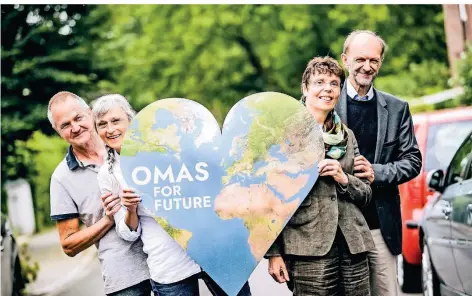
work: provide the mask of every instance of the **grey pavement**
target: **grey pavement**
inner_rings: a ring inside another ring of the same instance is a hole
[[[72,258],[66,255],[63,251],[60,245],[59,238],[57,230],[53,229],[33,236],[20,236],[16,239],[20,245],[26,243],[28,246],[28,253],[31,258],[30,263],[38,262],[39,268],[36,280],[26,286],[26,294],[31,296],[42,295],[54,295],[67,287],[69,283],[75,282],[80,275],[88,272],[88,266],[93,262],[99,262],[96,258],[96,248],[93,246],[84,251]],[[99,279],[101,280],[100,272]]]
[[[60,296],[104,296],[104,289],[99,262],[98,263],[98,259],[92,262],[86,272],[82,276],[81,278],[77,278],[76,281],[70,283],[66,288],[55,294],[55,295]]]

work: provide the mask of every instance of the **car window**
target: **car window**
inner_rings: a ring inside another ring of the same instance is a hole
[[[468,174],[468,167],[469,161],[472,156],[472,134],[469,134],[468,138],[459,149],[452,159],[446,178],[446,186],[455,183],[459,182],[467,178],[466,174]]]
[[[432,170],[439,169],[445,171],[449,165],[454,154],[466,137],[472,130],[472,120],[466,121],[451,122],[432,125],[429,127],[428,132],[425,155],[425,169],[427,172]]]
[[[465,175],[464,178],[464,180],[467,180],[472,179],[472,153],[470,153]]]

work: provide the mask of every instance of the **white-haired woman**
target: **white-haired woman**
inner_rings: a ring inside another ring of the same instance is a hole
[[[191,259],[183,248],[156,222],[151,213],[139,204],[141,200],[125,182],[119,164],[121,147],[125,133],[135,113],[125,97],[116,94],[99,97],[94,104],[93,109],[98,133],[107,146],[107,156],[106,163],[100,170],[98,177],[99,186],[102,193],[110,192],[121,197],[122,208],[114,217],[118,234],[125,240],[133,241],[141,236],[144,252],[148,254],[147,263],[150,271],[152,288],[155,295],[164,296],[175,295],[182,296],[199,295],[198,278],[202,278],[213,295],[218,296],[226,295],[218,285]],[[247,282],[237,296],[250,296],[251,292]]]
[[[155,295],[173,295],[184,296],[199,295],[198,278],[201,268],[189,257],[184,249],[157,223],[149,212],[139,205],[140,199],[126,183],[124,179],[119,165],[121,145],[126,131],[135,113],[126,99],[122,95],[114,94],[100,97],[94,104],[93,109],[96,119],[95,123],[98,133],[107,146],[107,155],[106,164],[102,166],[98,175],[99,186],[102,193],[110,192],[121,197],[122,208],[114,217],[117,231],[120,237],[126,240],[132,241],[137,239],[141,236],[143,243],[143,251],[148,254],[147,263],[150,271],[152,288]]]

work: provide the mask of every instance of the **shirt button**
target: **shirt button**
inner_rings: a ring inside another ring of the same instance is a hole
[[[335,195],[334,197],[333,195],[331,198],[332,201],[335,201],[336,199]]]

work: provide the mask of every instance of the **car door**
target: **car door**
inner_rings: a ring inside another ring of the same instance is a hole
[[[427,246],[423,247],[428,247],[431,260],[434,268],[441,282],[450,287],[455,287],[455,289],[462,289],[462,285],[459,278],[456,268],[452,248],[452,241],[450,215],[452,212],[451,204],[452,195],[446,190],[438,198],[431,206],[432,207],[425,208],[425,213],[423,225],[427,242]]]
[[[454,250],[457,245],[457,240],[453,237],[451,220],[455,214],[456,219],[459,214],[458,210],[454,213],[453,209],[454,205],[458,207],[457,198],[460,194],[464,179],[464,175],[467,171],[468,159],[472,142],[471,134],[469,134],[452,159],[446,173],[443,184],[445,190],[433,204],[431,208],[425,210],[425,232],[432,262],[440,280],[446,286],[460,292],[464,291],[462,282],[456,265],[456,261],[454,257]]]
[[[472,133],[459,149],[451,164],[456,166],[451,168],[451,173],[448,172],[448,178],[454,184],[450,186],[451,195],[455,196],[451,200],[452,211],[451,216],[451,229],[453,253],[459,277],[462,283],[463,290],[467,295],[472,295],[472,283],[471,279],[472,271]]]

